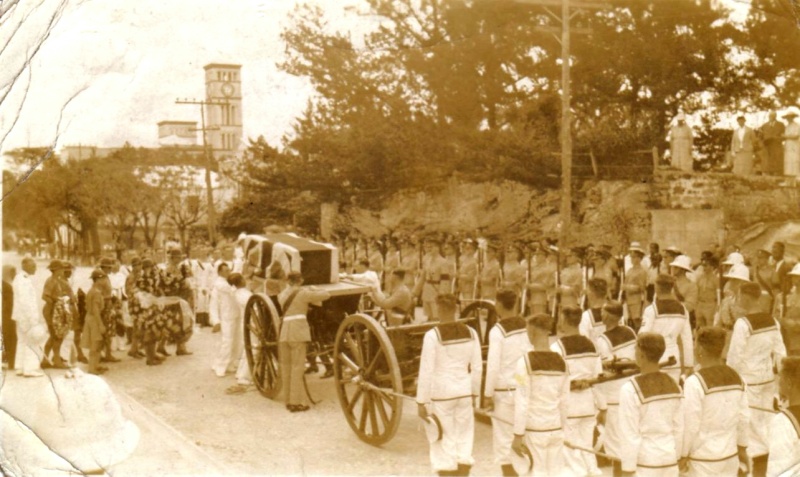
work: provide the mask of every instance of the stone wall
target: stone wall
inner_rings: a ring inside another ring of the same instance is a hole
[[[692,229],[709,240],[717,236],[723,241],[756,224],[781,222],[800,217],[797,185],[794,179],[753,176],[746,178],[721,173],[691,174],[660,170],[648,181],[587,180],[575,185],[574,196],[574,243],[605,243],[621,248],[632,239],[647,242],[653,239],[653,211],[681,211],[674,224],[684,224],[687,230],[670,229],[676,240],[685,240],[691,249]],[[381,207],[335,206],[327,205],[324,220],[332,230],[357,230],[365,236],[378,236],[389,233],[404,235],[421,235],[438,232],[496,237],[508,240],[558,235],[560,190],[541,191],[516,182],[468,183],[454,179],[425,190],[404,190],[384,202]],[[706,220],[708,212],[718,219]],[[660,214],[661,220],[671,215]]]

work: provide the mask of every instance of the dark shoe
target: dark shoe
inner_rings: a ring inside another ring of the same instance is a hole
[[[146,354],[140,351],[137,351],[136,354],[139,358],[143,358],[146,357]]]
[[[142,355],[141,355],[137,352],[128,352],[127,355],[132,358],[136,359],[140,359],[144,356]]]
[[[185,349],[181,349],[183,348],[176,350],[176,355],[179,356],[181,356],[192,355],[193,353]]]
[[[109,368],[105,366],[98,366],[98,371],[104,372],[109,370]]]
[[[48,369],[53,367],[53,366],[47,358],[46,358],[41,361],[40,366],[43,369]]]
[[[161,365],[162,363],[162,361],[161,360],[153,359],[150,359],[146,360],[146,365],[151,366],[157,365]]]
[[[108,355],[105,362],[116,363],[114,362],[118,362],[122,361],[120,359],[115,357],[112,355]]]
[[[306,405],[287,405],[287,407],[292,413],[299,412],[303,412],[307,411],[311,408],[310,407]]]
[[[55,369],[62,369],[62,370],[66,369],[70,369],[69,366],[65,365],[62,360],[62,362],[59,362],[53,363],[52,367]]]
[[[471,465],[462,464],[458,464],[458,468],[456,472],[456,475],[461,476],[468,476],[470,475]]]
[[[317,373],[319,371],[318,367],[314,366],[316,367],[310,367],[305,370],[305,375]]]
[[[321,378],[321,379],[325,379],[333,377],[334,373],[332,369],[327,369]]]
[[[501,468],[502,476],[507,477],[517,477],[518,475],[513,466],[514,465],[508,464],[506,464],[501,466]]]
[[[83,354],[79,354],[77,358],[77,361],[81,363],[88,364],[88,360]]]
[[[171,356],[171,354],[170,353],[166,351],[165,347],[161,346],[162,347],[158,347],[157,352],[165,356]]]
[[[101,375],[105,373],[105,370],[98,369],[97,371],[88,371],[88,374],[97,375]]]

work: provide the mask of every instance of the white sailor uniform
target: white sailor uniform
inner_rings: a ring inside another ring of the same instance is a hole
[[[623,377],[616,379],[602,382],[594,386],[605,396],[607,409],[605,428],[603,438],[605,453],[616,457],[620,457],[620,435],[618,418],[619,414],[619,398],[621,388],[627,380]],[[604,332],[597,341],[597,349],[602,361],[623,360],[635,361],[636,335],[632,328],[624,326],[617,326],[611,330]]]
[[[581,390],[571,390],[568,401],[568,419],[565,435],[566,440],[585,448],[592,448],[598,410],[607,410],[605,396],[595,387]],[[588,337],[581,335],[563,336],[551,345],[551,350],[562,356],[566,362],[567,370],[571,381],[579,380],[596,379],[603,372],[601,359],[593,342]],[[566,467],[573,475],[594,476],[600,474],[595,455],[582,451],[571,449],[565,449],[565,461]]]
[[[564,430],[567,426],[568,400],[570,393],[569,377],[564,359],[557,353],[550,351],[530,351],[518,362],[515,377],[516,385],[515,398],[514,435],[524,435],[526,444],[531,452],[534,463],[533,476],[558,476],[568,474],[564,464]]]
[[[767,477],[792,476],[800,475],[800,406],[792,406],[783,410],[770,421],[769,432],[769,453],[767,469]]]
[[[472,466],[475,462],[472,455],[474,436],[473,396],[479,396],[482,376],[482,360],[480,342],[476,332],[470,327],[462,323],[444,323],[433,328],[424,335],[420,363],[416,399],[417,403],[427,405],[430,413],[437,416],[442,426],[442,439],[430,444],[430,457],[434,472],[457,470],[459,464]]]
[[[679,476],[678,459],[682,446],[684,417],[681,408],[682,393],[678,383],[666,373],[657,372],[634,376],[623,385],[620,393],[619,418],[621,466],[623,471],[634,472],[640,477],[655,476],[666,476],[675,477]]]
[[[727,356],[727,364],[738,372],[746,384],[747,397],[751,412],[748,454],[752,457],[759,457],[769,452],[767,432],[770,420],[773,415],[773,400],[778,390],[776,377],[777,365],[787,352],[776,321],[767,313],[757,313],[738,318],[735,322]]]
[[[710,476],[737,475],[739,464],[737,446],[747,447],[748,423],[750,415],[744,381],[734,369],[725,365],[699,369],[685,380],[683,409],[684,415],[684,433],[682,457],[689,457],[689,476]]]
[[[592,342],[596,344],[598,339],[605,331],[606,327],[602,319],[602,308],[590,308],[583,312],[579,326],[579,333],[584,336],[588,337]]]
[[[493,398],[494,406],[493,414],[502,420],[493,419],[492,425],[495,462],[501,466],[511,464],[510,454],[513,437],[513,426],[503,421],[513,422],[514,416],[514,395],[515,385],[514,376],[518,362],[532,348],[527,333],[525,320],[520,317],[511,317],[499,321],[491,330],[489,334],[489,347],[486,366],[486,374],[484,396]]]
[[[662,300],[657,299],[644,310],[639,333],[650,332],[658,333],[664,337],[666,344],[666,349],[662,359],[665,361],[672,357],[676,359],[676,365],[661,368],[679,383],[682,370],[681,365],[692,369],[694,361],[693,341],[689,315],[684,305],[677,300],[672,299]],[[682,345],[683,353],[679,353]]]

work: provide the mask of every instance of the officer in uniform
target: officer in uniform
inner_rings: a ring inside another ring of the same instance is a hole
[[[559,326],[563,336],[550,346],[551,350],[559,354],[566,362],[571,384],[571,390],[568,400],[568,423],[565,434],[566,440],[585,448],[591,448],[593,443],[593,435],[596,424],[605,422],[607,407],[604,394],[589,385],[586,381],[597,379],[603,372],[601,359],[592,340],[588,337],[579,333],[579,326],[582,322],[582,314],[579,308],[571,306],[562,308],[562,319]],[[566,466],[573,475],[581,475],[596,476],[600,474],[595,455],[574,449],[565,449]],[[602,279],[592,279],[592,281],[602,282]]]
[[[498,419],[493,419],[492,425],[495,462],[501,466],[502,475],[507,476],[517,475],[511,463],[510,456],[513,437],[513,425],[506,423],[514,420],[514,399],[515,383],[513,378],[518,361],[532,348],[527,335],[525,320],[517,313],[517,294],[512,290],[502,290],[497,293],[496,307],[498,321],[489,333],[489,347],[486,366],[487,367],[484,393],[486,407],[493,410]]]
[[[673,292],[675,282],[673,277],[668,275],[659,275],[656,280],[656,297],[653,303],[644,310],[640,333],[657,333],[664,337],[666,344],[665,358],[675,357],[676,364],[664,370],[678,383],[682,374],[689,375],[693,366],[693,340],[689,317],[686,307],[678,301]]]
[[[495,300],[497,289],[501,276],[501,270],[499,261],[497,257],[498,247],[494,244],[488,244],[486,252],[486,259],[480,274],[481,299],[488,300]]]
[[[458,282],[458,289],[459,295],[462,300],[472,300],[476,299],[476,282],[478,274],[478,266],[477,247],[475,242],[471,239],[465,239],[462,243],[462,251],[459,259]]]
[[[419,256],[415,243],[410,240],[403,240],[401,243],[401,267],[406,271],[405,282],[410,290],[415,290],[416,286],[416,279],[420,267]]]
[[[555,476],[562,475],[564,471],[564,436],[567,425],[570,384],[566,363],[560,355],[550,350],[549,336],[553,325],[553,318],[546,314],[536,314],[527,319],[527,331],[534,350],[527,353],[518,361],[515,376],[516,386],[515,395],[513,451],[521,455],[526,445],[532,455],[534,464],[534,476]]]
[[[560,282],[561,288],[561,306],[580,306],[583,297],[584,275],[581,263],[583,250],[575,246],[566,256],[566,267],[561,270]]]
[[[748,451],[753,460],[753,475],[765,475],[769,449],[768,425],[772,414],[773,399],[778,390],[778,384],[776,379],[777,365],[787,353],[777,323],[770,314],[760,311],[761,287],[756,283],[749,282],[741,285],[738,291],[737,302],[743,309],[743,315],[737,318],[734,325],[727,356],[727,365],[738,372],[746,384],[747,395],[752,415],[750,422],[748,442]]]
[[[700,369],[686,379],[684,387],[684,400],[683,407],[685,428],[680,466],[681,471],[691,476],[709,476],[736,475],[742,462],[747,468],[748,423],[750,415],[744,381],[734,369],[726,365],[722,356],[726,340],[726,331],[721,328],[706,327],[698,330],[695,347],[695,357]]]
[[[555,285],[555,268],[553,263],[547,259],[547,248],[540,247],[533,250],[533,262],[529,279],[528,292],[528,306],[532,314],[541,313],[549,313],[549,300]]]
[[[636,361],[642,373],[624,383],[620,391],[619,402],[619,417],[621,465],[623,476],[664,476],[677,477],[679,473],[678,461],[682,448],[684,417],[682,411],[682,391],[677,382],[659,369],[659,362],[664,354],[667,345],[663,336],[657,333],[643,332],[637,338]]]
[[[526,279],[526,269],[522,262],[524,257],[519,246],[512,244],[507,249],[503,267],[503,287],[514,290],[519,295],[524,287]]]
[[[645,256],[645,251],[638,242],[632,242],[629,249],[630,259],[630,267],[625,273],[623,288],[624,296],[624,302],[628,312],[628,322],[634,329],[638,329],[641,324],[641,318],[647,290],[647,270],[642,266],[642,262]]]
[[[475,330],[464,324],[455,321],[457,301],[453,294],[437,296],[436,301],[441,323],[425,333],[421,352],[416,399],[419,417],[427,420],[432,413],[441,424],[442,438],[430,444],[430,456],[433,470],[440,475],[468,475],[474,461],[472,454],[474,438],[474,400],[480,393],[482,370],[483,365],[479,338]]]
[[[442,273],[440,277],[439,294],[455,294],[455,289],[454,285],[458,274],[458,263],[457,252],[455,244],[451,242],[446,242],[443,247],[444,254],[442,268]]]
[[[428,238],[425,242],[425,254],[422,259],[421,277],[416,284],[415,295],[420,296],[422,301],[424,314],[427,321],[436,321],[438,318],[436,307],[436,298],[439,294],[439,290],[441,285],[442,275],[445,274],[445,262],[440,253],[440,244],[436,239]]]
[[[397,239],[391,238],[388,242],[388,246],[384,266],[384,288],[387,293],[392,293],[391,276],[395,270],[402,269],[400,257],[400,247]]]

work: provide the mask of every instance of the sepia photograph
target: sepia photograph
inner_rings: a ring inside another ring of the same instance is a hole
[[[800,477],[800,0],[0,0],[0,160],[2,164],[2,373],[0,377],[0,470],[3,476],[301,476]]]

